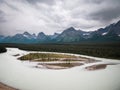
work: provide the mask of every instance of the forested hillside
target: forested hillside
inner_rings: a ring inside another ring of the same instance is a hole
[[[13,47],[15,47],[23,50],[34,51],[43,51],[56,52],[71,53],[86,55],[100,57],[107,58],[111,58],[120,59],[120,43],[112,44],[113,43],[100,44],[96,44],[89,43],[85,44],[0,44],[0,46]]]

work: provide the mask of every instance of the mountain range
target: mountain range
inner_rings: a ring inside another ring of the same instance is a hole
[[[87,32],[81,30],[77,30],[73,27],[68,28],[66,29],[61,33],[54,33],[54,35],[45,35],[44,32],[41,32],[37,34],[39,35],[33,34],[28,33],[30,32],[25,32],[21,34],[20,33],[12,36],[8,36],[0,35],[0,43],[74,43],[89,42],[120,42],[120,21],[116,22],[118,23],[114,23],[104,28],[101,28],[95,31],[91,31]]]

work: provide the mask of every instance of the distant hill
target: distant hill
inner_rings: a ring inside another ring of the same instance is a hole
[[[71,43],[75,42],[73,43],[88,42],[101,42],[99,43],[104,42],[120,42],[120,21],[118,21],[118,22],[105,27],[106,28],[101,28],[95,31],[90,32],[86,32],[81,30],[77,30],[73,27],[68,28],[66,29],[61,33],[60,34],[56,33],[53,35],[45,35],[44,32],[41,32],[37,34],[39,35],[31,34],[29,32],[25,32],[21,34],[19,33],[13,36],[6,36],[8,37],[1,35],[0,36],[0,43]]]

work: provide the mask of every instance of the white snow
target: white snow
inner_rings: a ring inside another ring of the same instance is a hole
[[[90,35],[90,33],[83,33],[83,35]]]
[[[102,35],[105,35],[109,32],[104,32],[106,33],[102,33]]]
[[[29,36],[24,34],[23,36],[27,38],[31,38]]]
[[[57,70],[42,69],[34,68],[29,67],[30,63],[28,62],[25,63],[16,59],[20,56],[16,56],[18,57],[12,56],[16,54],[24,55],[30,52],[20,50],[16,48],[7,48],[8,51],[5,53],[0,54],[0,82],[4,83],[8,85],[12,86],[21,90],[120,90],[120,65],[108,65],[106,69],[94,71],[85,71],[83,68],[92,64],[107,63],[112,62],[116,63],[120,63],[120,61],[116,60],[112,60],[108,59],[98,58],[81,55],[79,56],[82,56],[96,59],[97,60],[101,60],[104,62],[99,62],[95,63],[87,64],[83,66],[80,66],[69,69]],[[31,63],[34,64],[36,63]]]
[[[23,36],[29,39],[35,38],[34,39],[37,37],[34,35],[30,36],[25,34],[23,34]]]
[[[120,33],[118,36],[120,37]]]

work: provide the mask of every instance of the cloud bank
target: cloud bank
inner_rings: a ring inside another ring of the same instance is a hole
[[[99,29],[97,28],[103,27],[119,20],[120,18],[120,0],[0,0],[0,34],[8,35],[12,35],[16,33],[21,33],[25,31],[29,31],[31,33],[45,32],[47,34],[52,34],[55,32],[60,32],[65,29],[72,26],[76,28],[76,29],[80,29],[85,31],[89,31]]]

